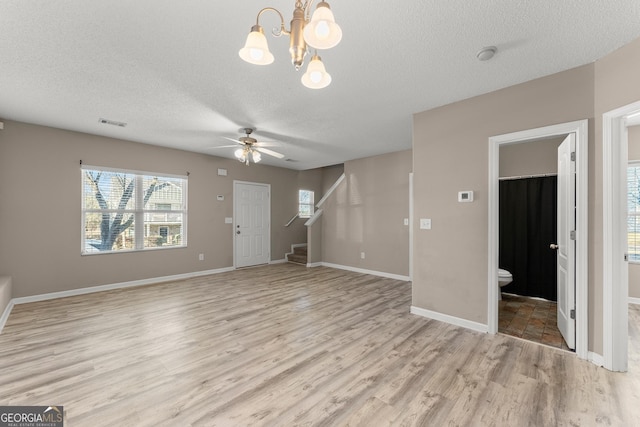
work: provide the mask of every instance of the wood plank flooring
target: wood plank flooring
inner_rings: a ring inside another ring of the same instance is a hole
[[[569,353],[505,336],[482,334],[409,314],[411,299],[410,283],[321,267],[312,269],[290,264],[280,264],[161,284],[106,292],[15,306],[0,337],[0,405],[64,405],[67,426],[556,426],[640,426],[640,309],[631,308],[630,373],[611,373]]]

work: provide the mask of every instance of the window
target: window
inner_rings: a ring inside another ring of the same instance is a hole
[[[87,254],[139,250],[182,247],[186,246],[187,190],[187,176],[161,176],[148,173],[82,166],[82,219],[83,223],[82,246],[82,254]]]
[[[298,216],[302,218],[308,218],[312,216],[314,212],[314,192],[307,190],[299,190],[299,205]]]
[[[640,262],[640,162],[635,163],[631,163],[628,168],[627,180],[628,186],[628,197],[627,201],[628,209],[628,245],[629,261],[636,262]]]

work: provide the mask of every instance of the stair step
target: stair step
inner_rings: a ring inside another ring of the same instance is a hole
[[[306,256],[307,254],[307,247],[305,246],[300,246],[298,247],[294,247],[294,254],[297,255],[302,255]]]
[[[293,253],[295,254],[288,254],[286,259],[290,262],[292,262],[305,265],[307,264],[307,256],[306,254],[302,255],[297,254]]]

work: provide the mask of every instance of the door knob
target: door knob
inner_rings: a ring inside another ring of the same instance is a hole
[[[556,250],[560,247],[556,244],[552,243],[551,245],[550,243],[550,249]]]
[[[237,230],[236,234],[239,234],[237,235],[241,234],[240,230]]]

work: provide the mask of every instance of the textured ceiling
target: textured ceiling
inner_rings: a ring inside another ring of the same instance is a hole
[[[261,7],[276,6],[289,21],[293,10],[294,0],[237,1],[227,0],[114,0],[107,2],[83,0],[46,1],[4,0],[0,5],[0,118],[15,120],[232,158],[232,149],[214,148],[230,143],[222,137],[238,137],[240,127],[255,127],[258,140],[278,141],[272,149],[284,153],[289,161],[263,157],[263,163],[296,169],[306,169],[411,148],[412,114],[594,61],[640,36],[640,2],[636,0],[480,0],[328,1],[343,31],[343,40],[336,48],[320,53],[334,82],[326,89],[310,90],[300,84],[301,73],[293,70],[288,53],[288,38],[271,38],[269,29],[280,24],[275,14],[267,13],[260,18],[276,61],[265,68],[244,63],[237,55]],[[486,45],[498,46],[498,53],[491,61],[479,62],[474,55]],[[100,124],[99,117],[128,123],[124,128]]]

